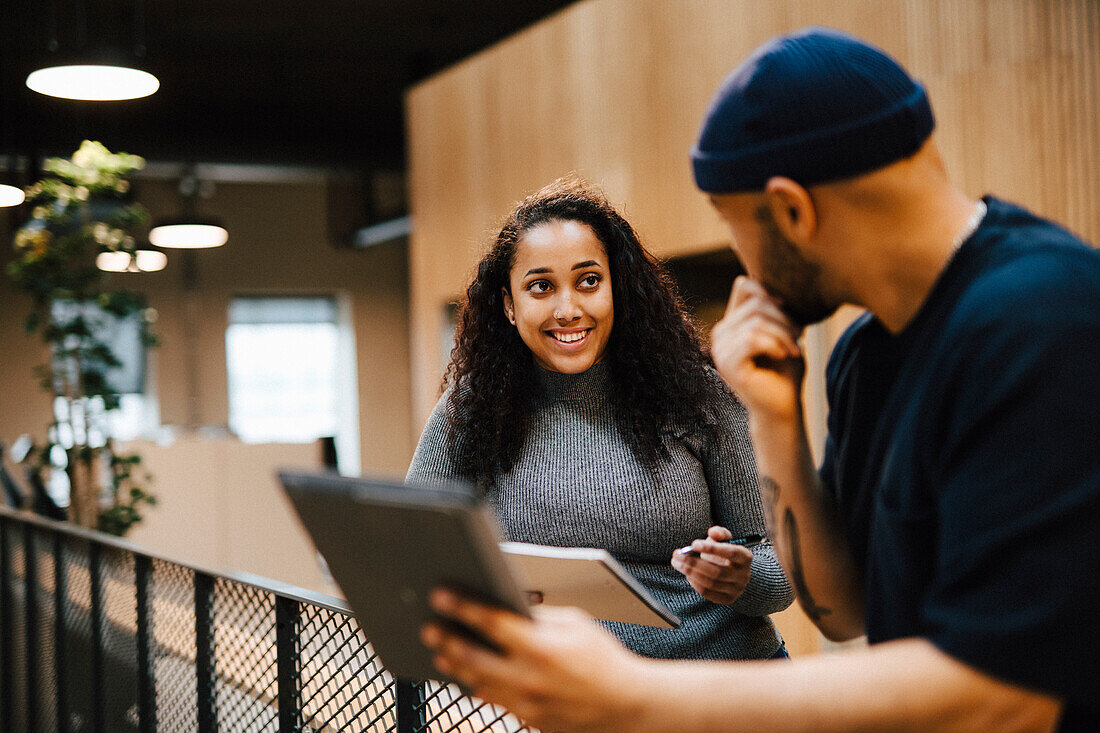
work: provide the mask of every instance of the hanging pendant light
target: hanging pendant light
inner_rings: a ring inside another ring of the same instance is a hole
[[[100,64],[71,64],[42,68],[31,73],[26,80],[27,87],[42,94],[60,98],[91,101],[114,101],[141,98],[155,93],[160,87],[159,80],[152,74],[141,69],[124,66]]]
[[[153,74],[141,68],[146,53],[143,2],[139,0],[133,2],[132,44],[123,44],[124,28],[113,27],[106,19],[90,24],[88,15],[91,8],[105,13],[101,4],[84,1],[67,20],[71,20],[64,30],[67,36],[63,45],[57,0],[52,1],[52,34],[49,43],[49,57],[41,67],[29,74],[26,80],[27,87],[43,95],[74,100],[107,101],[134,99],[148,96],[159,90],[160,82]]]
[[[221,225],[213,220],[202,221],[192,217],[182,217],[178,219],[160,221],[149,233],[150,242],[158,247],[194,249],[220,247],[228,241],[228,231]]]
[[[25,199],[25,194],[23,189],[15,184],[18,180],[16,175],[15,156],[8,156],[7,162],[3,173],[0,173],[0,207],[12,207],[20,205]]]
[[[10,207],[17,206],[25,200],[25,195],[23,190],[18,187],[2,183],[0,183],[0,207]]]
[[[171,248],[194,249],[220,247],[228,241],[228,231],[219,221],[209,218],[201,218],[196,215],[196,200],[198,196],[200,185],[194,174],[193,166],[186,166],[179,187],[183,202],[183,213],[180,217],[158,220],[149,233],[149,243],[162,248]]]
[[[167,256],[162,252],[146,249],[138,249],[132,253],[124,251],[107,251],[99,253],[96,258],[96,265],[98,269],[109,272],[153,272],[163,270],[167,263]]]

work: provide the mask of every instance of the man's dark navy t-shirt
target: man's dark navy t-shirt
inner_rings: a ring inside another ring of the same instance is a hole
[[[1056,226],[1010,204],[987,197],[988,211],[977,231],[960,247],[909,326],[894,336],[869,314],[862,317],[841,337],[827,370],[830,418],[822,481],[835,495],[851,545],[866,575],[866,628],[870,643],[906,637],[924,637],[949,655],[999,678],[1068,699],[1061,730],[1100,730],[1100,450],[1100,253]]]

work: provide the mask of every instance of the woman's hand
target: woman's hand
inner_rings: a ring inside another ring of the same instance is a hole
[[[719,604],[731,604],[740,597],[749,581],[753,554],[747,547],[728,543],[733,534],[725,527],[711,526],[705,539],[696,539],[691,544],[691,548],[700,555],[685,555],[678,549],[673,553],[671,565],[685,576],[689,583],[702,597]]]

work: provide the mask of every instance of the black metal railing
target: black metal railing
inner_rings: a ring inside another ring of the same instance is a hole
[[[344,601],[243,573],[217,571],[177,562],[120,539],[0,507],[0,731],[22,732],[219,731],[395,731],[399,733],[510,731],[531,730],[504,710],[461,695],[455,686],[397,681],[384,670]]]

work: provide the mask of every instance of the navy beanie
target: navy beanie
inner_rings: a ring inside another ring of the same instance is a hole
[[[843,32],[822,28],[809,28],[765,42],[726,78],[709,105],[697,142],[691,152],[696,184],[708,194],[761,190],[771,176],[785,176],[807,187],[872,171],[913,155],[933,131],[934,119],[924,88],[885,52]]]

